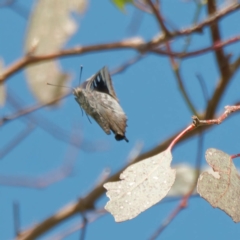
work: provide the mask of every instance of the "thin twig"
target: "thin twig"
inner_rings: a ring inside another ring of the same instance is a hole
[[[208,93],[206,84],[201,74],[197,73],[196,76],[200,84],[203,95],[203,97],[207,106],[208,103],[209,101],[209,95]]]
[[[202,1],[197,1],[199,2],[195,2],[196,6],[196,8],[193,19],[192,24],[195,25],[196,25],[200,16],[201,11],[203,7],[203,5]],[[186,53],[190,45],[192,39],[192,35],[188,35],[185,40],[185,44],[183,48],[183,53]]]
[[[32,64],[39,62],[50,60],[57,58],[78,55],[83,54],[100,51],[123,49],[134,49],[141,52],[151,49],[155,46],[158,46],[163,43],[171,39],[176,37],[188,35],[200,31],[205,27],[209,25],[223,17],[227,16],[227,14],[234,12],[240,8],[240,3],[235,3],[227,7],[210,16],[202,22],[194,26],[170,33],[171,37],[167,37],[161,36],[146,43],[135,39],[130,39],[118,42],[85,46],[81,46],[65,50],[61,50],[57,52],[44,55],[33,56],[31,55],[24,56],[8,67],[0,75],[0,82],[4,82],[7,79],[12,75],[16,73],[25,67]]]
[[[170,43],[168,42],[164,43],[166,44],[167,52],[169,55],[171,65],[177,80],[180,91],[187,105],[191,111],[193,115],[198,115],[198,114],[191,100],[190,99],[189,95],[188,95],[181,77],[180,72],[179,65],[171,55],[171,50]],[[151,0],[149,0],[147,1],[151,8],[159,24],[159,27],[162,28],[163,31],[166,36],[166,37],[170,36],[168,30],[166,29],[162,19],[162,17],[159,11],[154,5]]]
[[[31,133],[37,128],[34,127],[36,126],[32,124],[27,126],[21,132],[14,136],[14,138],[10,140],[10,142],[5,145],[0,151],[0,160],[1,160],[10,152],[20,143]]]
[[[188,196],[184,196],[179,204],[173,211],[165,220],[162,224],[159,229],[157,229],[155,233],[151,236],[149,240],[155,240],[162,232],[172,221],[172,220],[176,218],[176,217],[180,212],[182,210],[187,207],[188,199],[190,195],[186,195]]]
[[[220,49],[215,50],[215,55],[217,60],[219,71],[221,72],[221,76],[227,78],[226,76],[228,76],[230,71],[229,70],[229,66],[228,59],[225,55],[224,50],[223,48],[218,48]],[[217,21],[210,25],[211,34],[213,43],[220,42],[221,42],[221,37],[219,28],[218,24],[219,25]],[[211,15],[215,14],[217,12],[217,8],[215,0],[208,0],[207,3],[208,14]]]
[[[44,104],[41,103],[37,103],[25,108],[21,109],[16,112],[12,114],[10,114],[1,118],[0,119],[0,127],[9,122],[17,119],[23,116],[27,115],[43,108],[47,106],[49,106],[56,103],[62,99],[63,99],[71,95],[72,95],[71,90],[64,95],[62,96],[58,96],[50,101]],[[137,55],[137,56],[125,62],[118,67],[111,71],[111,75],[115,75],[120,73],[124,71],[130,66],[140,60],[145,56],[143,55]],[[16,103],[12,101],[15,99],[10,98],[11,102]],[[16,94],[13,95],[16,96]],[[41,122],[40,120],[39,123]],[[50,121],[49,124],[50,126]]]
[[[190,98],[187,92],[185,87],[181,76],[179,67],[178,67],[174,69],[173,68],[176,77],[179,88],[185,101],[185,102],[192,113],[193,114],[198,116],[198,113],[191,100],[190,99]]]
[[[172,33],[173,38],[175,36],[184,35],[188,35],[194,32],[202,32],[203,28],[207,26],[209,26],[214,23],[221,19],[221,18],[226,16],[234,11],[239,9],[240,7],[240,3],[235,2],[235,3],[228,5],[230,6],[225,7],[222,9],[215,12],[208,16],[208,18],[207,18],[200,23],[188,28],[187,28],[184,30],[177,31]],[[209,0],[211,1],[213,0]]]
[[[119,66],[112,70],[111,70],[110,74],[113,75],[115,75],[123,72],[129,67],[137,62],[141,60],[146,56],[144,55],[140,54],[135,57],[125,62]]]
[[[18,240],[30,240],[35,238],[39,236],[55,226],[56,225],[74,215],[79,213],[79,211],[85,211],[90,210],[94,208],[94,204],[96,201],[105,191],[102,184],[96,187],[91,191],[83,198],[81,198],[78,202],[69,204],[61,209],[51,216],[40,223],[29,229],[21,233],[21,237],[18,238]],[[155,155],[160,152],[166,149],[169,145],[179,134],[180,133],[176,134],[154,149],[146,153],[142,154],[133,161],[131,162],[133,163],[137,162],[151,156]],[[166,225],[170,221],[186,206],[187,200],[190,196],[186,195],[183,198],[177,209],[171,214],[169,219],[167,220]],[[107,179],[106,182],[112,182],[118,180],[119,176],[128,166],[125,167]],[[175,145],[198,133],[197,129],[194,130],[177,141]],[[206,130],[208,128],[203,128],[202,131]]]
[[[214,43],[212,46],[208,47],[193,51],[187,52],[170,52],[160,49],[157,48],[149,50],[152,52],[161,55],[171,56],[173,57],[183,59],[196,56],[201,55],[210,51],[218,50],[219,49],[231,44],[236,43],[239,41],[240,41],[240,36],[235,36],[223,41]]]
[[[151,240],[155,240],[177,216],[183,209],[185,209],[188,204],[188,201],[191,197],[196,188],[197,183],[200,172],[201,161],[202,159],[203,139],[203,135],[201,131],[199,134],[199,142],[197,154],[196,159],[196,163],[195,168],[196,170],[194,180],[192,183],[191,189],[189,191],[185,196],[183,196],[180,202],[176,208],[173,211],[165,220],[155,232],[150,239]]]
[[[0,185],[2,185],[12,187],[21,187],[38,189],[42,189],[47,187],[66,178],[67,177],[71,174],[74,168],[74,161],[72,160],[68,160],[68,161],[58,168],[52,171],[44,174],[40,174],[42,175],[38,177],[18,176],[16,175],[12,176],[8,176],[0,175]]]
[[[19,202],[15,201],[13,203],[13,210],[14,224],[14,228],[15,236],[17,237],[19,235],[20,229],[20,219],[19,206]]]
[[[137,35],[137,34],[142,23],[144,17],[144,13],[141,11],[140,11],[136,8],[135,8],[130,22],[126,30],[126,34],[129,36],[130,34],[130,36]]]
[[[206,120],[200,120],[195,116],[193,116],[194,124],[194,125],[198,127],[199,126],[211,125],[216,124],[220,124],[232,113],[238,111],[240,111],[240,105],[236,106],[226,106],[225,109],[224,113],[221,116],[216,119]]]
[[[162,17],[157,8],[152,2],[151,0],[147,0],[147,2],[149,5],[157,20],[159,24],[159,25],[163,32],[166,37],[170,37],[171,35],[169,31],[167,29],[165,25]]]
[[[209,103],[205,112],[205,114],[204,118],[206,119],[213,118],[215,112],[225,91],[227,90],[227,87],[236,71],[239,68],[240,64],[240,58],[238,58],[235,62],[230,65],[231,72],[230,73],[228,76],[222,76],[217,85],[215,89],[216,89],[212,96],[212,97],[209,101]]]
[[[50,185],[63,179],[64,179],[71,174],[74,168],[76,158],[79,150],[76,148],[71,148],[71,152],[69,148],[68,150],[62,165],[56,169],[50,172],[43,174],[40,175],[40,177],[15,176],[6,176],[0,175],[0,185],[10,186],[17,187],[23,187],[39,189],[44,188]]]
[[[75,232],[78,231],[83,228],[83,223],[80,223],[78,222],[76,223],[65,230],[61,231],[61,232],[54,235],[46,239],[47,240],[60,240],[64,239]],[[87,217],[88,224],[95,222],[97,220],[102,217],[106,215],[107,211],[104,209],[96,209],[98,210],[94,210],[91,214],[90,212],[90,216]]]
[[[16,2],[18,1],[12,1],[12,4],[5,6],[7,7],[11,10],[16,13],[20,16],[26,20],[28,20],[29,16],[29,11],[21,5],[18,3]]]
[[[88,221],[86,217],[84,212],[82,212],[82,216],[83,220],[82,222],[84,222],[82,224],[83,226],[80,233],[80,240],[84,240],[86,236],[86,233]]]
[[[58,102],[60,100],[70,95],[72,93],[68,92],[67,94],[63,96],[59,96],[55,98],[47,103],[43,104],[39,103],[37,103],[33,105],[20,110],[14,113],[1,118],[0,121],[0,126],[7,123],[7,122],[11,121],[28,114],[31,113],[32,113],[45,107],[53,104]]]
[[[83,198],[76,202],[70,203],[59,210],[54,214],[33,227],[29,228],[29,229],[22,232],[18,240],[30,240],[38,237],[61,222],[79,213],[79,211],[85,211],[93,209],[95,203],[101,195],[105,193],[105,190],[101,184],[97,186],[92,190]],[[177,133],[172,137],[168,139],[157,147],[150,151],[142,154],[132,161],[131,160],[131,164],[137,162],[146,158],[150,156],[156,155],[157,153],[161,152],[167,148],[172,140],[180,133]],[[105,182],[112,182],[118,180],[120,174],[130,165],[127,165],[116,173],[109,177]],[[189,137],[194,135],[198,133],[198,129],[197,131],[193,131],[188,135],[181,139],[175,144],[177,144],[185,140]],[[203,131],[207,129],[204,127]]]
[[[14,3],[16,0],[4,0],[6,1],[2,1],[0,4],[0,8],[6,7]]]

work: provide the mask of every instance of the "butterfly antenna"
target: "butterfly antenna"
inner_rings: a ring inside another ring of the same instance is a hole
[[[82,64],[80,67],[79,80],[79,84],[80,86],[82,73],[83,68]],[[86,115],[90,123],[92,124],[92,123],[87,113]],[[83,111],[81,107],[80,107],[82,112],[82,117],[83,115]]]
[[[61,87],[68,88],[74,90],[72,87],[59,85],[48,83],[46,84],[52,86]]]
[[[82,72],[83,68],[82,64],[80,67],[79,81],[79,86],[81,82],[81,80]]]

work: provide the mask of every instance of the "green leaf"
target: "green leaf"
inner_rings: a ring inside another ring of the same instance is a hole
[[[125,5],[128,4],[133,4],[133,0],[112,0],[112,1],[121,11],[125,11]]]

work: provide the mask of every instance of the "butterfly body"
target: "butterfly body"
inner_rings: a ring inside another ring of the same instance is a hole
[[[128,143],[128,140],[125,135],[126,128],[127,124],[126,125],[127,118],[123,110],[120,105],[115,92],[113,88],[111,80],[110,75],[106,67],[104,67],[98,72],[93,76],[91,77],[78,87],[74,89],[75,98],[78,103],[85,111],[89,115],[96,121],[105,132],[106,134],[110,134],[112,130],[115,135],[115,140],[120,140],[125,139]]]

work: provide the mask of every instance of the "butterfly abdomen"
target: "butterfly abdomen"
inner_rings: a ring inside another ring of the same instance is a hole
[[[118,101],[116,100],[108,94],[99,92],[94,92],[94,96],[96,99],[97,105],[98,105],[97,109],[99,110],[99,114],[107,121],[109,126],[111,130],[115,135],[115,139],[119,141],[120,140],[125,139],[128,143],[128,140],[125,135],[125,133],[127,118],[125,114]]]

